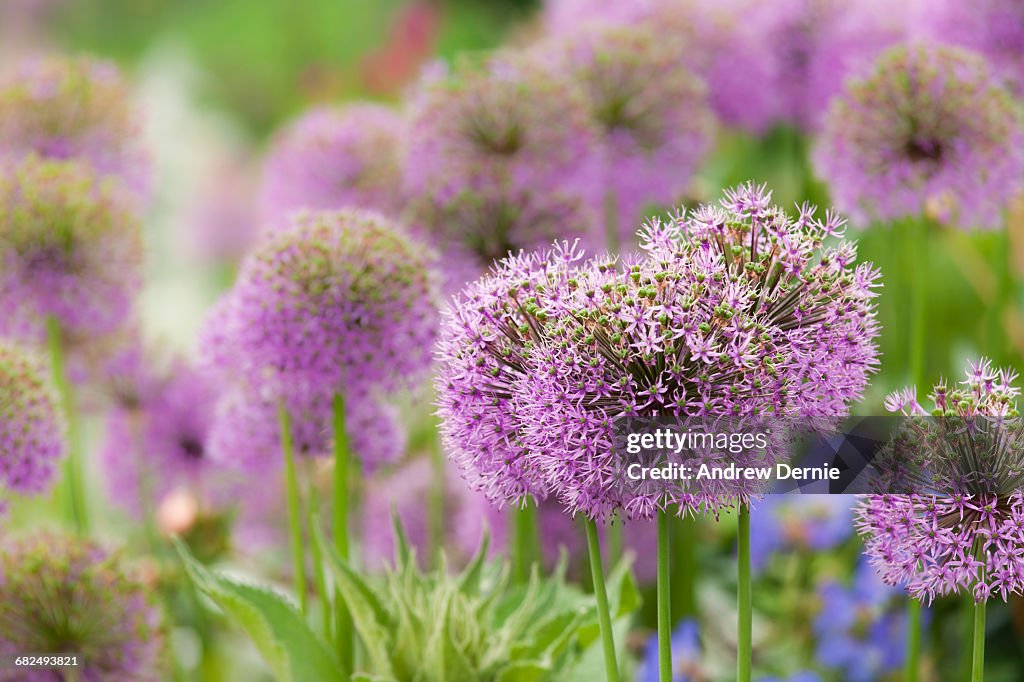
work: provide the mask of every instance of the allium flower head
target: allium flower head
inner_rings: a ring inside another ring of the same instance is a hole
[[[747,500],[758,485],[706,481],[669,500],[660,495],[633,494],[613,484],[621,455],[615,452],[615,419],[635,417],[728,417],[738,419],[809,416],[835,417],[845,414],[848,403],[860,395],[875,365],[877,326],[873,299],[879,273],[869,264],[854,265],[855,247],[845,242],[825,248],[825,237],[842,232],[842,219],[829,210],[822,219],[806,204],[794,219],[773,204],[766,189],[749,184],[728,191],[719,205],[706,205],[666,222],[652,220],[642,236],[643,255],[619,262],[600,257],[579,268],[567,282],[564,295],[544,301],[534,324],[543,324],[547,342],[530,348],[531,369],[515,386],[514,413],[520,417],[531,470],[540,470],[568,509],[600,519],[621,508],[632,518],[649,518],[658,507],[677,505],[680,511],[709,510]]]
[[[8,343],[0,343],[0,510],[7,490],[17,493],[41,493],[50,484],[54,476],[56,463],[66,453],[65,426],[56,394],[48,382],[45,368],[30,355]]]
[[[528,356],[532,347],[543,342],[540,330],[547,315],[541,311],[542,299],[558,295],[583,254],[564,243],[545,253],[511,255],[495,265],[494,269],[455,298],[444,312],[441,335],[437,347],[437,358],[441,366],[435,382],[438,412],[442,419],[441,431],[446,449],[472,489],[480,490],[495,504],[515,503],[529,495],[543,500],[548,490],[539,471],[525,461],[527,451],[522,442],[522,426],[513,406],[514,387],[533,370]]]
[[[858,564],[850,587],[835,581],[824,582],[819,588],[820,611],[813,625],[817,639],[817,658],[822,665],[842,671],[842,679],[852,682],[874,682],[900,667],[905,656],[906,612],[893,598],[895,594],[892,587],[884,584],[867,563]]]
[[[711,146],[714,123],[703,81],[685,66],[684,55],[676,42],[667,40],[649,23],[633,26],[596,25],[591,30],[577,32],[553,46],[563,70],[584,89],[591,114],[600,132],[600,186],[614,199],[622,241],[627,242],[634,238],[645,207],[650,204],[671,204],[677,202],[687,189],[693,174]]]
[[[102,176],[115,176],[140,197],[146,194],[149,181],[149,159],[142,143],[138,117],[116,67],[111,63],[87,57],[45,57],[28,59],[0,81],[0,159],[18,158],[32,153],[53,160],[77,159],[89,164]]]
[[[1016,0],[979,0],[966,4],[955,0],[927,1],[917,2],[913,25],[920,31],[920,36],[926,40],[934,40],[971,49],[985,55],[1000,75],[1019,96],[1024,94],[1024,6]]]
[[[263,221],[272,228],[282,225],[289,214],[298,209],[316,210],[354,208],[379,211],[387,215],[397,215],[401,208],[401,171],[399,163],[399,140],[404,123],[400,115],[386,105],[350,104],[342,108],[318,107],[305,113],[276,136],[265,161],[262,193]]]
[[[901,479],[915,484],[906,494],[880,494],[865,496],[857,510],[857,529],[865,536],[866,554],[888,584],[903,585],[914,597],[931,599],[953,593],[970,593],[977,602],[986,601],[995,593],[1005,600],[1012,593],[1024,593],[1024,429],[1015,403],[1020,390],[1013,385],[1018,375],[1010,369],[995,370],[987,359],[971,364],[961,385],[952,387],[942,381],[932,389],[932,411],[926,411],[910,388],[892,395],[887,401],[887,407],[910,417],[881,456],[890,455],[910,473]]]
[[[944,222],[952,221],[963,227],[993,227],[1001,224],[1000,212],[1019,189],[1024,171],[1024,135],[1021,118],[1011,96],[982,57],[958,48],[936,45],[911,44],[892,48],[879,57],[868,75],[848,81],[843,93],[831,103],[815,158],[818,171],[830,183],[837,205],[860,223],[874,219],[886,221],[928,214]]]
[[[208,358],[223,371],[244,377],[248,385],[276,396],[286,393],[327,395],[370,388],[387,391],[415,385],[428,370],[436,326],[437,288],[432,251],[417,243],[388,219],[374,213],[346,210],[295,215],[289,229],[269,236],[243,263],[236,284],[210,323],[216,328],[203,349]]]
[[[74,162],[48,161],[31,155],[16,165],[0,171],[0,333],[35,341],[43,338],[47,317],[53,317],[67,333],[84,337],[112,332],[128,317],[141,280],[142,250],[140,226],[122,200],[124,196],[110,183],[101,180],[90,167]]]
[[[77,654],[80,658],[79,679],[88,682],[156,681],[165,679],[166,665],[162,616],[154,595],[144,584],[127,570],[118,556],[109,554],[90,542],[57,537],[42,536],[0,548],[0,654],[7,656],[26,653]],[[40,682],[56,679],[53,670],[26,670],[15,679]]]
[[[590,191],[596,136],[582,91],[540,59],[520,55],[500,54],[481,64],[462,62],[440,77],[425,78],[412,101],[404,155],[404,184],[412,204],[412,220],[429,228],[443,243],[454,242],[470,250],[485,264],[521,248],[532,248],[560,237],[579,236],[594,231],[593,204],[586,192]]]

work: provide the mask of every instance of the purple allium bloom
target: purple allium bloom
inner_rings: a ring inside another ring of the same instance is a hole
[[[1021,118],[1012,97],[982,57],[962,49],[936,45],[913,44],[894,47],[883,54],[865,77],[848,80],[844,92],[832,101],[814,159],[818,170],[829,183],[838,206],[858,222],[885,221],[928,214],[943,222],[953,222],[962,227],[995,227],[1001,224],[1001,212],[1020,187],[1024,169],[1024,135]]]
[[[509,503],[518,504],[525,495],[544,500],[548,489],[539,470],[525,462],[528,451],[522,444],[522,426],[513,406],[514,387],[533,370],[528,356],[531,347],[543,341],[540,335],[542,323],[541,299],[557,295],[583,254],[564,243],[547,253],[511,255],[497,263],[489,274],[467,286],[463,294],[454,298],[444,313],[441,336],[437,346],[437,359],[441,365],[435,383],[444,446],[471,488],[482,491],[487,499],[499,506]]]
[[[164,626],[161,611],[154,592],[127,569],[119,555],[107,553],[91,542],[78,539],[41,535],[0,548],[0,652],[5,658],[30,652],[42,654],[77,654],[81,662],[77,675],[84,682],[157,682],[167,675]],[[28,682],[47,682],[63,678],[52,670],[25,668],[15,677],[3,677]]]
[[[298,209],[321,210],[355,208],[377,211],[390,216],[397,215],[402,208],[399,142],[404,123],[400,115],[389,107],[365,103],[334,107],[318,107],[308,111],[278,134],[272,142],[264,166],[261,197],[263,222],[270,228],[279,228],[290,214]]]
[[[393,222],[375,213],[346,210],[295,215],[288,229],[272,234],[243,261],[237,282],[208,324],[203,350],[207,362],[271,399],[284,395],[328,397],[336,393],[363,393],[374,390],[389,391],[415,386],[427,372],[436,329],[438,294],[432,251],[413,240]]]
[[[785,0],[767,3],[754,0],[743,0],[725,5],[735,12],[730,20],[735,23],[739,39],[752,28],[756,33],[756,41],[768,48],[768,65],[772,72],[770,81],[759,86],[773,96],[771,118],[776,122],[788,123],[802,130],[813,131],[818,129],[828,101],[841,90],[845,78],[870,64],[879,53],[902,39],[905,31],[901,8],[883,0]],[[715,57],[727,63],[717,66],[742,74],[750,73],[747,57],[761,58],[753,48],[724,50]],[[713,14],[721,4],[715,0],[703,0]],[[745,98],[741,97],[734,107],[743,107]]]
[[[207,441],[212,426],[218,393],[212,381],[185,362],[177,361],[157,376],[150,370],[143,369],[137,390],[138,400],[116,403],[107,416],[105,437],[100,453],[111,499],[130,511],[142,510],[144,498],[150,497],[158,502],[174,490],[187,490],[207,505],[213,502],[212,496],[220,491],[214,480],[222,470],[209,456]]]
[[[713,511],[748,499],[760,487],[754,481],[730,482],[707,480],[680,487],[668,500],[663,490],[655,494],[629,492],[618,485],[614,421],[621,418],[726,416],[739,419],[809,416],[836,417],[846,413],[848,403],[859,397],[876,365],[875,292],[879,273],[869,264],[854,265],[856,248],[847,241],[825,248],[822,240],[842,232],[843,220],[830,210],[821,218],[806,204],[794,219],[773,204],[766,189],[749,184],[727,191],[723,200],[663,222],[655,218],[642,233],[643,255],[619,262],[605,256],[574,270],[558,297],[545,295],[528,323],[542,327],[546,341],[529,348],[528,367],[516,380],[512,413],[520,419],[519,435],[530,454],[525,468],[541,474],[568,509],[601,520],[620,508],[631,518],[650,518],[658,508]],[[710,463],[710,451],[688,465]]]
[[[893,600],[896,590],[882,582],[868,564],[861,562],[855,572],[852,585],[848,587],[836,581],[828,581],[819,586],[820,611],[814,622],[814,629],[817,640],[817,660],[824,666],[841,671],[843,679],[849,682],[874,682],[902,665],[905,656],[906,624],[906,610]]]
[[[978,603],[997,595],[1005,601],[1011,593],[1024,593],[1024,496],[1020,489],[1024,443],[1016,401],[1020,389],[1012,385],[1018,375],[1011,369],[996,370],[987,359],[971,363],[961,386],[949,387],[944,380],[934,386],[931,396],[934,410],[926,411],[911,388],[890,395],[886,402],[887,409],[912,416],[937,415],[943,419],[910,421],[909,426],[927,439],[910,441],[913,455],[921,458],[929,480],[922,493],[873,495],[863,498],[857,509],[857,528],[865,537],[866,555],[888,585],[904,585],[913,597],[929,600],[948,594],[970,593]]]
[[[701,664],[702,655],[699,632],[699,626],[696,620],[688,618],[678,623],[672,633],[670,640],[672,654],[672,682],[698,682],[705,679],[707,674]],[[644,652],[644,656],[636,675],[637,682],[659,682],[658,657],[658,643],[657,636],[653,636],[648,639]]]
[[[0,333],[36,343],[45,337],[47,317],[54,318],[66,334],[83,338],[114,332],[128,317],[141,282],[142,246],[139,223],[123,203],[123,195],[109,182],[102,181],[90,167],[75,162],[47,161],[31,155],[14,166],[0,170]]]
[[[35,494],[43,492],[53,480],[57,461],[66,454],[65,426],[57,395],[49,383],[45,367],[31,355],[7,343],[0,343],[0,510],[7,492]]]
[[[934,40],[967,48],[985,55],[998,72],[1018,95],[1024,95],[1024,5],[1017,0],[976,0],[967,4],[953,0],[918,0],[913,25],[920,33],[920,37],[925,40]]]
[[[446,249],[451,242],[472,253],[483,266],[511,252],[550,243],[553,239],[585,236],[597,232],[592,193],[597,137],[582,91],[543,60],[527,55],[501,53],[478,65],[460,61],[450,73],[425,78],[411,101],[404,155],[404,185],[411,202],[410,221],[431,231]]]
[[[837,546],[853,535],[853,501],[847,496],[813,494],[809,495],[770,495],[757,504],[751,515],[751,562],[754,570],[762,570],[774,553],[787,550],[824,551]]]
[[[137,198],[146,198],[149,182],[149,157],[143,145],[139,118],[117,69],[112,63],[87,57],[70,58],[53,56],[26,60],[10,74],[0,80],[0,159],[15,159],[31,154],[54,160],[79,160],[93,167],[100,176],[115,176],[128,187]]]
[[[604,188],[607,200],[613,200],[620,241],[627,244],[634,239],[645,208],[651,204],[675,204],[688,189],[692,176],[712,145],[714,122],[703,81],[685,66],[682,52],[674,41],[668,41],[650,22],[634,26],[595,25],[589,30],[572,33],[568,38],[556,41],[548,48],[554,52],[559,68],[584,89],[591,114],[600,132],[600,187]]]
[[[185,249],[204,264],[237,264],[258,240],[260,222],[257,208],[253,199],[257,192],[254,174],[245,159],[223,160],[214,172],[210,182],[201,187],[187,213],[186,221],[187,231],[183,240]]]

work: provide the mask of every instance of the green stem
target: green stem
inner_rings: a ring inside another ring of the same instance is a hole
[[[619,675],[609,607],[603,569],[599,538],[595,522],[587,517],[584,522],[588,548],[589,559],[593,582],[603,648],[606,673],[607,682],[619,682]]]
[[[904,682],[916,682],[918,675],[921,635],[921,605],[917,599],[911,598],[907,607],[907,646],[904,669]]]
[[[323,561],[324,554],[318,531],[318,512],[320,508],[319,499],[315,481],[311,481],[308,487],[308,495],[307,520],[317,593],[320,598],[323,611],[323,632],[326,639],[330,640],[332,635],[332,616],[331,601],[326,578]]]
[[[623,533],[624,535],[623,519],[619,516],[614,518],[607,528],[607,536],[609,557],[620,557],[625,550]]]
[[[619,214],[618,201],[614,191],[610,189],[605,192],[604,199],[604,214],[606,245],[607,250],[613,254],[617,254],[621,248],[620,237]]]
[[[911,295],[910,310],[909,357],[910,385],[918,386],[923,379],[925,346],[927,267],[928,263],[927,220],[923,217],[911,220],[908,230],[910,239],[903,247],[907,270],[910,277]]]
[[[333,401],[333,413],[332,424],[334,448],[333,493],[333,521],[334,543],[338,556],[345,561],[350,561],[349,509],[352,487],[352,460],[347,433],[344,396],[336,394]],[[339,655],[345,669],[352,669],[354,657],[354,648],[353,625],[351,616],[340,593],[337,591],[335,602],[335,630]]]
[[[973,652],[973,660],[971,682],[983,682],[984,674],[985,627],[986,615],[986,602],[982,601],[975,604],[974,611]]]
[[[60,323],[51,316],[47,321],[47,338],[54,384],[56,388],[67,423],[68,453],[64,466],[66,509],[69,521],[79,534],[84,535],[88,533],[89,525],[85,502],[83,479],[80,427],[74,395],[66,374],[65,359]]]
[[[292,438],[291,419],[286,407],[282,403],[278,409],[281,446],[284,459],[285,492],[287,501],[289,530],[293,560],[294,582],[302,614],[308,616],[308,599],[302,535],[302,520],[301,505]]]
[[[738,529],[738,626],[737,638],[738,648],[737,682],[750,682],[752,669],[752,600],[750,546],[750,509],[748,504],[741,504],[739,508]]]
[[[673,677],[671,647],[672,626],[671,615],[670,560],[671,553],[670,534],[670,517],[666,511],[659,510],[657,520],[657,603],[659,682],[672,682]]]
[[[516,584],[523,584],[528,581],[533,563],[538,560],[538,534],[536,506],[531,500],[527,499],[522,507],[512,507],[510,511],[513,535],[513,554],[512,558],[513,580]]]
[[[697,518],[688,515],[681,517],[672,517],[670,528],[673,546],[672,559],[672,587],[671,591],[673,624],[685,618],[697,616],[696,580],[698,574],[697,559]]]

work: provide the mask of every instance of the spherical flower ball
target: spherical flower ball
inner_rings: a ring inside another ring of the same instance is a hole
[[[1011,96],[982,57],[958,48],[936,45],[913,44],[894,47],[878,58],[868,75],[848,81],[842,94],[832,101],[814,157],[818,172],[829,183],[838,206],[859,222],[886,221],[925,215],[966,228],[999,226],[1003,209],[1019,189],[1024,171],[1024,133],[1019,112]]]
[[[130,316],[135,296],[141,284],[142,244],[139,224],[123,200],[124,195],[112,183],[102,180],[93,169],[77,162],[46,160],[30,155],[16,165],[0,170],[0,333],[30,341],[43,340],[48,317],[54,319],[65,333],[84,338],[112,333]]]
[[[51,56],[26,60],[0,80],[0,159],[18,158],[32,153],[53,160],[77,159],[91,165],[100,176],[113,176],[125,184],[137,198],[146,198],[150,179],[149,156],[144,147],[139,116],[115,64],[88,57]]]
[[[297,214],[285,230],[271,235],[246,258],[226,302],[220,308],[219,351],[211,349],[212,354],[221,357],[224,370],[237,372],[251,387],[277,397],[285,393],[326,395],[370,389],[388,391],[414,386],[428,372],[437,323],[438,283],[432,250],[410,238],[398,225],[378,214],[352,210]]]
[[[501,53],[482,63],[459,62],[448,72],[426,76],[412,96],[403,150],[404,187],[411,203],[410,222],[426,226],[443,245],[454,242],[472,250],[484,264],[522,248],[532,248],[557,238],[577,237],[595,232],[593,189],[594,159],[597,137],[582,91],[543,60],[528,55]]]
[[[533,371],[528,358],[532,346],[543,342],[540,332],[545,316],[543,299],[558,295],[574,266],[581,260],[583,254],[574,247],[563,243],[549,252],[520,253],[498,262],[490,273],[465,288],[444,311],[436,355],[439,366],[434,385],[444,447],[472,489],[481,491],[494,505],[519,504],[527,495],[542,500],[548,490],[539,471],[526,463],[527,450],[522,441],[522,424],[513,406],[512,393],[518,380]]]
[[[66,453],[65,431],[66,427],[56,393],[49,382],[46,369],[35,357],[11,344],[0,342],[0,507],[6,492],[37,494],[45,491],[54,479],[56,464]]]
[[[619,233],[616,237],[627,244],[634,239],[645,208],[650,205],[675,203],[684,195],[696,170],[710,149],[713,141],[714,121],[703,80],[685,66],[685,52],[673,41],[666,40],[651,22],[634,26],[597,25],[590,30],[577,32],[551,46],[558,64],[585,92],[589,109],[600,133],[600,187],[605,188],[605,200],[613,202],[607,209],[614,217]]]
[[[89,541],[43,535],[32,539],[7,545],[0,550],[0,653],[7,657],[29,652],[41,654],[76,654],[80,657],[79,679],[98,682],[159,681],[166,676],[165,627],[156,594],[127,569],[119,555],[108,553]],[[53,671],[24,669],[17,679],[38,682],[55,679]]]
[[[822,219],[807,205],[795,219],[773,204],[766,189],[749,184],[728,191],[719,205],[706,205],[668,221],[652,220],[642,237],[643,255],[623,261],[600,257],[579,268],[556,301],[544,303],[546,342],[531,347],[529,366],[513,386],[513,411],[524,425],[521,434],[531,471],[541,471],[553,493],[573,512],[604,520],[620,509],[631,518],[650,518],[658,508],[713,512],[736,503],[747,503],[760,487],[755,482],[706,479],[646,490],[623,484],[616,444],[616,420],[634,418],[723,416],[739,420],[841,416],[864,389],[877,358],[874,293],[879,273],[869,264],[855,265],[855,247],[844,242],[826,248],[824,238],[842,231],[842,220],[829,210]],[[752,452],[724,455],[739,466],[755,466],[767,453]],[[694,450],[689,467],[712,461],[717,453]]]
[[[270,398],[256,389],[241,384],[230,389],[218,400],[206,444],[206,453],[215,463],[242,471],[273,471],[283,465],[280,414],[281,407],[287,410],[292,444],[296,455],[313,458],[331,456],[333,445],[332,431],[333,397],[321,394],[290,394],[281,399]],[[402,425],[396,408],[372,394],[350,393],[345,398],[345,424],[351,453],[356,457],[365,471],[372,473],[379,465],[398,461],[405,449],[407,435]]]
[[[921,39],[942,42],[967,48],[985,55],[999,74],[1019,96],[1024,93],[1024,5],[1014,0],[980,0],[967,4],[950,0],[916,3],[912,25]]]
[[[929,600],[949,594],[971,594],[976,602],[985,602],[995,594],[1003,599],[1024,592],[1024,502],[1019,483],[1024,457],[1024,432],[1016,402],[1020,390],[1014,384],[1018,373],[1009,369],[996,370],[988,359],[969,364],[965,380],[952,388],[943,381],[933,386],[930,411],[920,404],[912,387],[893,394],[886,401],[887,409],[910,416],[934,418],[908,421],[907,445],[912,449],[901,456],[919,459],[928,481],[907,494],[875,494],[864,497],[857,509],[857,528],[864,538],[866,556],[888,585],[902,585],[913,597]]]
[[[273,139],[264,164],[261,197],[263,222],[271,227],[285,224],[285,218],[296,209],[322,210],[326,209],[357,208],[378,211],[387,215],[397,215],[402,208],[399,142],[404,122],[399,113],[388,107],[364,102],[338,107],[315,107],[290,124]]]

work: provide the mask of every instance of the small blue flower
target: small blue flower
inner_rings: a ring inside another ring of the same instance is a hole
[[[673,682],[695,682],[703,678],[700,665],[701,653],[698,622],[693,619],[684,619],[676,627],[671,638],[671,644],[673,671]],[[648,639],[643,660],[637,672],[636,682],[658,682],[658,647],[657,636],[655,635]]]
[[[822,551],[833,548],[853,535],[853,504],[847,496],[823,495],[770,495],[758,503],[751,516],[751,564],[755,571],[762,571],[772,555],[782,550],[799,549]]]
[[[777,677],[773,676],[769,677],[760,677],[757,682],[821,682],[821,677],[816,673],[812,671],[800,671],[786,678]]]
[[[857,568],[852,586],[845,586],[833,581],[822,584],[818,591],[823,606],[814,626],[818,641],[817,656],[820,663],[830,668],[841,670],[847,682],[871,682],[887,672],[899,668],[903,662],[906,629],[905,612],[894,607],[893,598],[899,590],[883,583],[867,563],[862,562]]]

